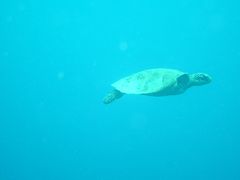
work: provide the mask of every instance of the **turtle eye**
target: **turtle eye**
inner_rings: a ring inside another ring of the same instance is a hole
[[[206,78],[204,75],[200,74],[201,75],[197,75],[197,79],[200,80],[205,80]]]

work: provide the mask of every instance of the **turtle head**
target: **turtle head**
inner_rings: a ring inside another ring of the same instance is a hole
[[[192,86],[198,86],[207,84],[211,82],[212,80],[211,76],[205,73],[193,73],[195,74],[191,74],[190,77],[190,81]]]

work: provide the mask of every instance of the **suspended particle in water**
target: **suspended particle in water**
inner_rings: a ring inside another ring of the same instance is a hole
[[[128,43],[126,41],[122,41],[121,43],[120,41],[119,47],[121,51],[126,51],[128,48]]]
[[[13,16],[10,16],[6,17],[6,22],[9,23],[13,22]]]
[[[6,50],[4,53],[3,51],[3,56],[6,57],[10,56],[9,55],[9,54]]]
[[[95,67],[97,66],[97,62],[95,61],[93,61],[92,66]]]
[[[57,75],[58,80],[63,80],[65,76],[65,73],[63,72],[59,72]]]
[[[18,5],[18,9],[20,12],[24,12],[26,8],[24,4],[20,4]]]

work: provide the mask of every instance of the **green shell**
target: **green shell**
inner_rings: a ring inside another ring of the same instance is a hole
[[[172,69],[168,69],[159,68],[155,69],[150,69],[139,72],[126,77],[119,80],[112,84],[113,87],[119,91],[123,93],[130,94],[145,94],[158,93],[167,89],[168,89],[169,86],[170,88],[176,84],[177,80],[177,78],[186,73],[176,70]]]

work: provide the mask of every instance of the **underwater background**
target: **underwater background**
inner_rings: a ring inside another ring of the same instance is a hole
[[[113,1],[107,0],[70,0],[66,1],[46,0],[37,1],[23,0],[1,0],[0,5],[0,180],[172,180],[240,180],[240,117],[239,113],[240,101],[239,69],[240,65],[240,0],[185,0],[181,1],[173,0],[168,1],[130,0]],[[158,67],[178,69],[188,73],[203,72],[210,74],[213,79],[212,83],[205,86],[191,88],[181,96],[155,97],[127,95],[109,105],[102,104],[102,99],[111,89],[111,83],[125,76],[145,69]]]

